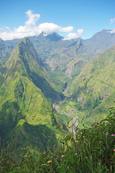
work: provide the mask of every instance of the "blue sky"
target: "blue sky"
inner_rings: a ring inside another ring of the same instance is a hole
[[[111,29],[115,28],[115,0],[62,0],[8,0],[0,0],[0,28],[3,28],[7,26],[11,28],[13,28],[24,25],[25,22],[27,17],[24,13],[30,9],[34,13],[38,13],[40,14],[39,23],[54,23],[60,26],[73,26],[74,30],[81,29],[81,27],[84,31],[83,38],[87,38],[91,36],[95,33],[103,29]],[[113,22],[109,22],[113,17]]]

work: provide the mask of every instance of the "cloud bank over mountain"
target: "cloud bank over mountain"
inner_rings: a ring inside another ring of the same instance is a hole
[[[60,33],[60,34],[64,35],[64,40],[76,39],[77,38],[81,37],[84,31],[84,30],[80,28],[75,31],[75,30],[73,26],[61,26],[57,24],[53,23],[46,22],[44,23],[40,23],[38,22],[40,18],[40,14],[36,13],[33,13],[32,10],[27,10],[29,11],[26,11],[27,20],[26,20],[24,25],[19,26],[15,28],[11,28],[7,27],[3,28],[0,28],[0,38],[4,40],[10,40],[14,39],[21,38],[25,37],[38,35],[43,32],[46,35],[50,34],[54,32]]]

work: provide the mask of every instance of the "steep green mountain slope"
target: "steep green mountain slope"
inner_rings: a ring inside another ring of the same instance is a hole
[[[84,112],[85,115],[88,119],[91,118],[91,120],[99,119],[106,115],[107,111],[107,109],[115,104],[115,47],[114,47],[99,56],[93,61],[86,65],[85,67],[78,77],[74,78],[72,82],[66,91],[67,95],[71,96],[76,103],[76,107],[80,112]]]
[[[29,73],[27,67],[32,69],[33,68],[38,71],[38,72],[41,76],[43,72],[39,66],[37,68],[37,62],[35,58],[36,58],[32,53],[28,46],[32,46],[27,44],[29,43],[25,43],[22,41],[14,50],[11,56],[6,63],[4,68],[6,68],[6,69],[3,76],[3,82],[1,86],[1,94],[0,105],[1,105],[6,101],[10,100],[11,101],[15,101],[20,104],[20,108],[23,114],[30,120],[34,119],[36,116],[37,113],[38,121],[39,122],[40,121],[39,117],[41,116],[39,115],[45,115],[41,117],[43,117],[45,123],[45,117],[48,121],[47,117],[49,116],[47,116],[50,112],[50,106],[47,100],[44,95],[41,91],[32,81],[29,75]],[[33,111],[36,114],[34,115],[33,116]],[[43,108],[43,107],[47,109],[46,110],[44,109]],[[46,116],[46,112],[47,110],[47,114]],[[24,62],[27,61],[27,63]],[[37,122],[36,119],[35,122]]]
[[[20,159],[20,157],[22,154],[24,149],[26,148],[30,148],[31,150],[40,151],[45,151],[49,149],[53,149],[56,145],[57,147],[57,140],[54,131],[50,128],[46,124],[42,122],[43,123],[40,122],[37,124],[36,125],[31,123],[31,124],[25,120],[25,118],[21,113],[20,109],[17,103],[16,102],[12,102],[8,101],[4,103],[0,112],[0,147],[3,148],[7,148],[7,150],[11,153],[12,151],[12,157],[15,157],[15,155],[17,159]]]
[[[113,143],[113,138],[111,141],[111,134],[114,133],[114,113],[99,124],[95,121],[99,121],[107,116],[107,113],[110,107],[115,107],[115,47],[94,58],[97,54],[93,55],[96,49],[99,54],[102,50],[104,51],[109,45],[104,44],[101,48],[94,42],[100,38],[98,34],[91,39],[84,43],[84,41],[79,39],[77,40],[65,41],[59,36],[55,34],[52,34],[46,37],[41,36],[29,39],[24,39],[20,41],[12,52],[8,51],[4,56],[5,58],[10,52],[10,56],[5,59],[5,61],[1,61],[0,68],[0,160],[0,171],[6,169],[13,173],[14,172],[33,172],[34,168],[36,172],[72,172],[80,171],[93,172],[107,172],[114,169],[112,165],[114,160],[112,150],[114,146]],[[111,44],[114,44],[114,40],[109,33],[106,38],[107,44],[111,38]],[[106,32],[104,32],[101,37],[105,38]],[[65,140],[61,140],[65,133],[66,135]],[[11,155],[10,156],[7,161],[7,154]],[[92,47],[93,51],[89,51]],[[94,122],[93,126],[90,125]]]
[[[62,92],[65,88],[65,86],[69,83],[71,83],[71,79],[75,76],[79,74],[84,66],[84,65],[88,63],[99,54],[102,53],[108,49],[115,45],[115,34],[110,32],[110,30],[102,30],[94,35],[94,36],[90,38],[85,40],[81,39],[69,40],[65,40],[54,33],[47,36],[43,36],[45,35],[43,33],[37,37],[32,37],[31,40],[34,45],[37,52],[45,68],[47,69],[49,78],[53,83],[53,87],[58,90]]]
[[[47,72],[47,78],[50,82],[50,84],[54,89],[58,91],[63,92],[68,83],[71,83],[71,79],[75,76],[79,74],[86,63],[89,63],[89,61],[97,56],[97,54],[103,53],[105,51],[115,45],[115,34],[110,32],[112,31],[110,30],[102,30],[94,35],[94,36],[88,39],[84,40],[82,39],[64,40],[62,36],[61,36],[56,33],[52,33],[46,36],[46,34],[42,33],[38,36],[31,37],[29,38],[33,44],[38,55],[37,57],[40,61],[41,66],[45,68]],[[16,40],[6,41],[0,40],[0,61],[4,61],[8,58],[11,53],[13,48],[20,42],[20,40]]]
[[[52,89],[52,88],[45,77],[45,71],[41,68],[37,58],[37,54],[29,40],[26,39],[21,41],[13,51],[11,55],[4,65],[0,67],[0,111],[0,137],[5,144],[11,145],[10,149],[15,147],[18,148],[24,146],[32,146],[36,147],[40,149],[45,149],[49,147],[54,147],[52,146],[57,144],[55,134],[52,129],[52,120],[53,116],[52,111],[51,101],[55,98],[55,100],[60,99],[60,95]]]

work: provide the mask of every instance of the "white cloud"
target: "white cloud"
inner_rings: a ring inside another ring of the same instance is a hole
[[[44,32],[48,34],[55,32],[59,32],[66,33],[73,31],[73,27],[72,26],[62,27],[54,23],[43,23],[39,25],[38,28],[40,32]]]
[[[57,32],[59,31],[61,27],[56,24],[52,23],[43,23],[39,25],[38,28],[40,32],[44,32],[48,34],[50,33]]]
[[[48,34],[50,34],[54,32],[61,33],[65,35],[65,40],[74,39],[82,36],[83,32],[83,29],[78,29],[77,32],[74,32],[74,30],[73,26],[71,26],[63,27],[54,23],[43,23],[39,24],[38,22],[40,18],[40,14],[36,14],[34,13],[30,10],[29,10],[25,13],[27,17],[27,20],[24,25],[19,26],[15,28],[11,28],[7,27],[3,28],[0,28],[0,38],[4,40],[10,40],[14,39],[21,38],[25,37],[38,35],[43,32],[47,35]]]
[[[40,17],[40,14],[35,14],[31,12],[33,11],[29,10],[26,12],[26,14],[28,18],[27,22],[26,20],[26,25],[35,25],[37,21]]]
[[[68,40],[80,38],[82,35],[84,31],[83,29],[79,29],[75,32],[71,32],[65,36],[64,40]]]
[[[74,30],[73,26],[67,26],[69,27],[65,27],[61,28],[60,32],[64,32],[68,33],[73,31]]]

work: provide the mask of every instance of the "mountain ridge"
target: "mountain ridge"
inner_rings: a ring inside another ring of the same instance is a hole
[[[16,146],[16,150],[22,147],[30,146],[32,149],[43,150],[41,144],[43,141],[45,150],[57,145],[57,137],[60,139],[65,134],[72,129],[68,127],[69,121],[70,123],[76,122],[75,127],[83,128],[84,123],[88,126],[90,126],[92,122],[99,121],[106,117],[108,108],[114,105],[115,94],[114,90],[109,85],[114,85],[115,54],[115,48],[109,49],[108,46],[109,42],[114,43],[107,39],[106,50],[106,51],[99,53],[95,53],[95,56],[90,57],[80,53],[84,45],[84,40],[78,39],[73,41],[55,40],[51,40],[48,38],[40,36],[42,38],[35,37],[22,39],[18,42],[14,42],[17,44],[12,49],[8,57],[1,61],[0,68],[0,131],[1,129],[0,137],[4,139],[5,143],[10,143],[11,151],[14,146],[13,139],[15,139]],[[91,49],[91,45],[92,39],[88,48]],[[46,139],[46,145],[44,144]],[[97,45],[97,43],[93,43]]]

